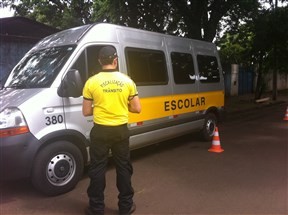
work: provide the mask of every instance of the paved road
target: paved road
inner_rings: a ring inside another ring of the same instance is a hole
[[[288,214],[288,122],[283,120],[287,104],[279,104],[242,115],[233,117],[219,126],[220,141],[224,152],[219,154],[207,152],[212,143],[204,143],[198,140],[195,136],[189,135],[156,145],[132,152],[132,157],[134,168],[133,182],[135,190],[135,199],[137,206],[136,214],[198,214],[262,214]],[[86,190],[89,180],[85,175],[78,185],[72,192],[56,197],[45,197],[34,190],[28,182],[19,182],[1,183],[0,215],[10,214],[50,215],[82,214],[87,202]],[[107,214],[117,214],[117,191],[115,187],[115,172],[112,163],[107,173],[106,203],[107,209]]]

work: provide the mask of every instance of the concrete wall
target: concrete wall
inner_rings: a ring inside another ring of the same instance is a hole
[[[277,79],[277,89],[280,90],[288,89],[288,74],[278,74]],[[267,75],[268,85],[268,89],[266,90],[271,91],[273,90],[273,74],[271,73]]]
[[[279,90],[283,90],[288,89],[288,74],[278,74],[277,77],[277,89]],[[265,81],[267,85],[266,86],[266,91],[272,91],[273,89],[273,75],[272,70],[270,73],[265,75]],[[257,75],[256,73],[254,78],[255,80],[254,85],[254,89],[255,89],[257,82]]]
[[[226,74],[225,78],[230,80],[225,80],[225,89],[226,93],[224,94],[234,96],[241,94],[242,93],[238,90],[243,87],[243,83],[240,82],[239,78],[242,73],[241,74],[239,73],[244,71],[240,70],[239,65],[235,64],[231,64],[231,74],[230,72],[226,73]],[[277,79],[277,89],[280,90],[288,89],[288,74],[278,74]],[[273,90],[273,76],[272,72],[265,76],[265,83],[267,83],[266,88],[265,90],[268,92]],[[252,71],[249,72],[252,72],[251,77],[249,78],[254,79],[248,83],[244,83],[247,84],[251,84],[251,91],[255,92],[257,81],[257,74]],[[253,92],[249,92],[247,93],[251,93]],[[246,81],[248,80],[243,80]]]
[[[230,95],[238,95],[239,83],[239,65],[235,64],[232,64],[231,67],[231,84]]]

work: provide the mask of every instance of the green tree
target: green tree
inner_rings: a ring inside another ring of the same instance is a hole
[[[259,74],[270,72],[272,69],[273,75],[273,100],[277,100],[277,73],[288,73],[288,67],[287,63],[288,57],[288,7],[287,7],[276,8],[278,9],[267,10],[260,14],[255,24],[255,36],[254,49],[256,54],[257,52],[260,59],[259,62],[263,63],[258,67],[264,71],[259,70]],[[261,82],[266,83],[260,79],[259,82],[260,86],[257,86],[256,91],[257,93],[261,88]],[[259,94],[261,97],[261,90]]]
[[[6,0],[2,0],[0,7],[9,6],[16,10],[16,15],[28,17],[48,25],[63,29],[93,22],[107,22],[154,31],[209,41],[213,40],[217,32],[220,32],[224,26],[220,23],[225,17],[226,23],[230,24],[232,28],[238,25],[238,20],[243,19],[251,14],[259,4],[258,0],[198,0],[99,0]]]
[[[254,17],[241,25],[236,29],[231,29],[227,32],[226,32],[222,38],[218,40],[218,45],[220,48],[220,53],[224,64],[236,63],[248,66],[256,66],[257,68],[258,77],[255,95],[255,99],[260,98],[265,89],[267,84],[265,78],[265,74],[275,71],[274,74],[278,72],[283,73],[288,72],[288,66],[286,62],[288,61],[288,6],[273,10],[273,6],[267,9],[263,8],[256,13]],[[273,93],[277,91],[276,86],[273,86]],[[273,95],[273,99],[276,100],[276,97]],[[277,80],[277,76],[272,78]]]
[[[239,25],[239,29],[237,32],[233,31],[226,32],[223,36],[216,41],[217,46],[220,48],[220,54],[221,60],[224,65],[229,64],[227,65],[234,64],[240,64],[249,65],[253,64],[251,57],[252,46],[253,44],[254,38],[254,34],[250,29],[248,25],[241,25],[240,27]]]
[[[96,15],[96,20],[105,20],[109,22],[147,30],[167,33],[201,40],[212,41],[218,31],[222,30],[220,22],[224,17],[229,20],[229,14],[233,15],[234,20],[244,19],[244,16],[249,16],[259,5],[258,0],[240,0],[242,1],[234,0],[181,0],[160,0],[156,1],[150,0],[103,0],[101,5],[106,5],[99,10],[95,9]],[[231,25],[237,23],[231,21]]]
[[[93,2],[93,0],[57,0],[2,0],[0,7],[9,7],[15,10],[15,15],[26,17],[40,22],[59,29],[64,29],[85,24],[91,22],[91,9]]]

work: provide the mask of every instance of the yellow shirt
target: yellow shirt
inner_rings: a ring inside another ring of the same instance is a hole
[[[128,97],[138,95],[135,83],[126,75],[117,71],[107,71],[101,72],[89,78],[85,84],[83,91],[83,95],[84,99],[93,100],[93,119],[95,123],[103,125],[114,126],[120,125],[124,124],[128,122]]]

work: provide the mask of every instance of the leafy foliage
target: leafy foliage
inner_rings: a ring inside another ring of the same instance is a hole
[[[247,20],[241,24],[237,29],[229,29],[217,43],[220,48],[220,53],[224,64],[238,63],[249,67],[253,66],[256,70],[258,74],[257,86],[256,87],[255,98],[259,98],[266,85],[265,74],[273,72],[273,81],[277,80],[277,72],[288,73],[288,63],[287,65],[288,57],[288,7],[276,7],[277,3],[271,1],[271,6],[265,9],[263,8],[255,13],[251,20]],[[276,84],[275,84],[273,91],[276,91]]]
[[[79,0],[23,0],[19,1],[15,0],[3,0],[2,2],[3,6],[9,6],[15,10],[16,15],[26,17],[32,19],[59,29],[63,29],[80,25],[90,22],[91,16],[91,11],[90,9],[93,3],[93,0],[85,0],[87,1]]]
[[[2,0],[0,7],[9,6],[16,10],[17,15],[28,17],[48,25],[62,29],[68,28],[93,22],[106,22],[160,32],[209,41],[213,40],[217,32],[220,32],[224,26],[220,22],[225,17],[226,21],[232,27],[237,28],[239,18],[243,19],[244,16],[248,16],[251,12],[251,8],[257,8],[259,4],[257,0],[197,0],[160,0],[156,1],[152,0],[17,0]]]
[[[160,0],[156,1],[150,0],[117,0],[103,0],[102,2],[104,6],[100,10],[96,10],[96,20],[104,20],[109,22],[148,30],[152,31],[163,32],[170,34],[209,41],[213,40],[216,34],[217,30],[220,31],[222,26],[218,24],[222,18],[226,16],[226,19],[229,19],[229,13],[234,15],[235,20],[251,11],[251,7],[255,8],[259,5],[257,0],[244,1],[230,0],[229,1],[223,0]]]
[[[222,62],[222,64],[247,64],[249,65],[253,63],[251,58],[252,44],[254,40],[254,35],[247,26],[239,26],[239,32],[231,32],[231,31],[224,34],[223,37],[218,40],[217,43],[220,49],[220,54]]]
[[[221,51],[222,60],[227,63],[235,63],[249,65],[257,64],[260,60],[264,62],[263,66],[266,69],[272,68],[276,57],[277,59],[277,68],[283,72],[288,70],[287,66],[288,54],[288,7],[282,7],[275,10],[261,10],[252,19],[245,22],[236,29],[231,29],[224,34],[223,37],[218,40],[217,43]]]

